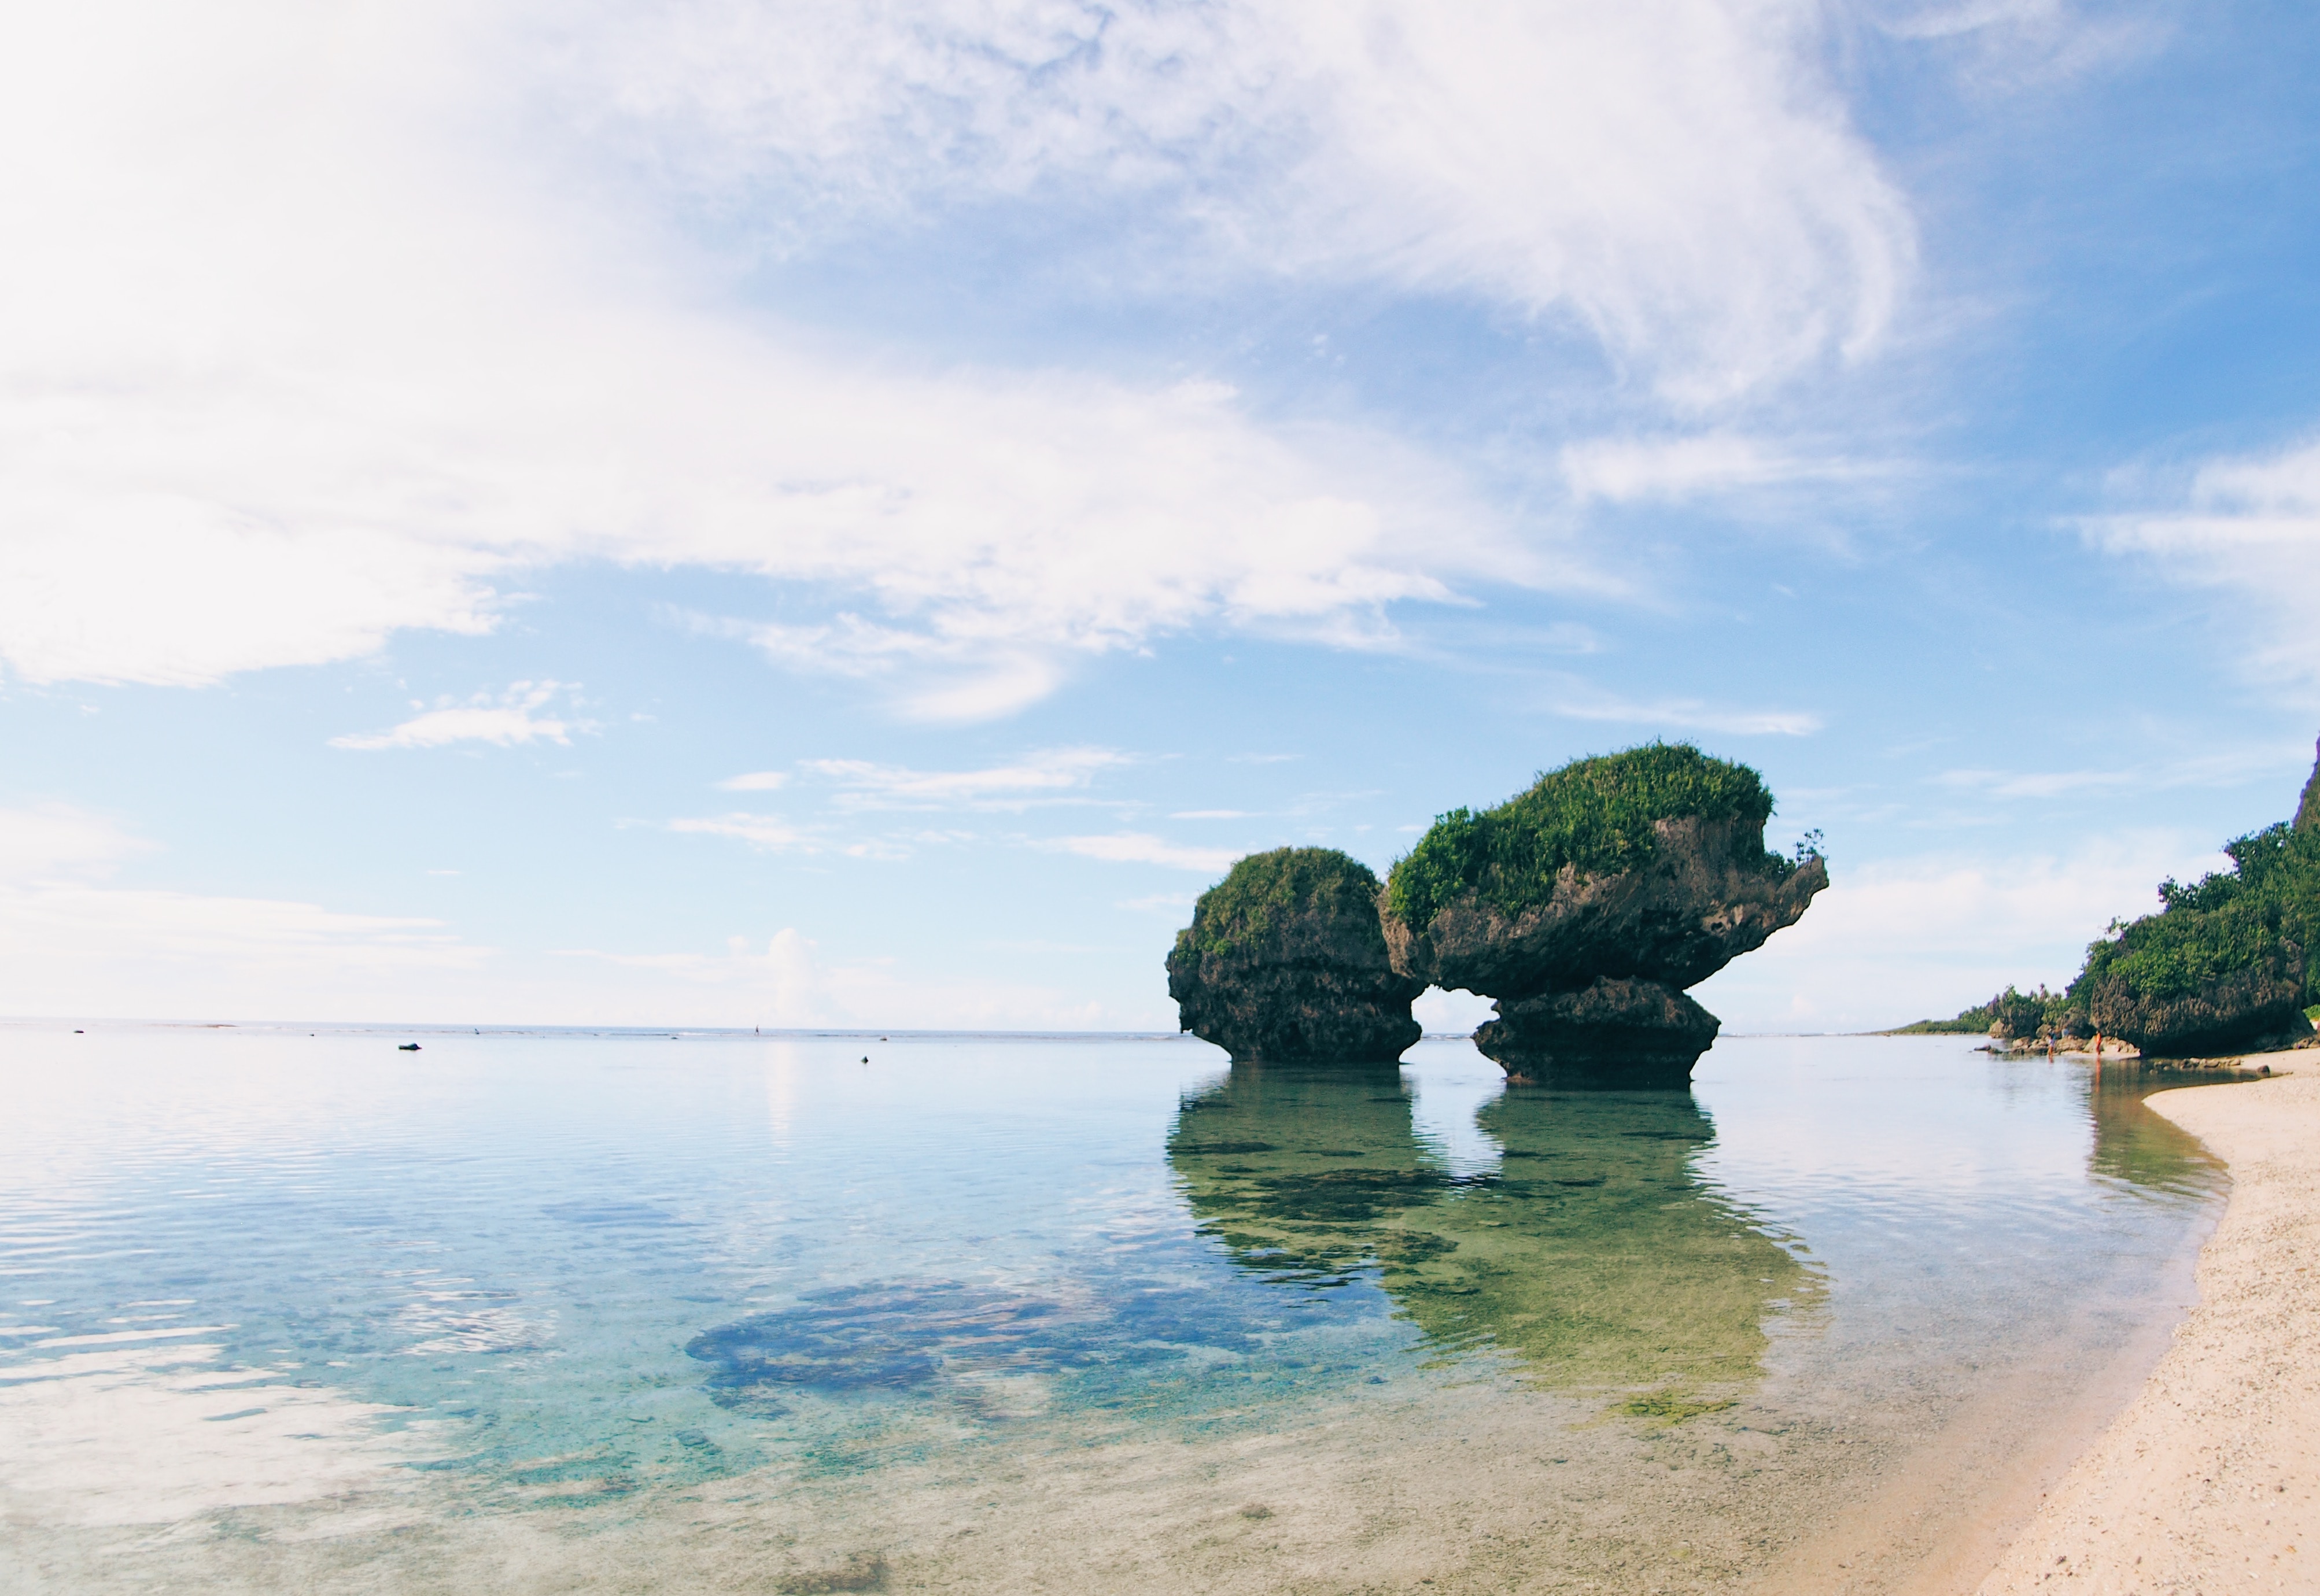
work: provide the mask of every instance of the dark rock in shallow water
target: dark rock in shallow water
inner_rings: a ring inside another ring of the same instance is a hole
[[[1385,933],[1395,969],[1418,979],[1493,996],[1500,1017],[1477,1032],[1477,1044],[1517,1078],[1634,1085],[1681,1085],[1717,1033],[1718,1021],[1681,992],[1796,921],[1828,880],[1825,861],[1808,847],[1792,860],[1765,851],[1763,834],[1772,803],[1754,771],[1681,745],[1656,745],[1564,766],[1497,809],[1445,815],[1392,873],[1384,906]]]
[[[1422,1034],[1409,1006],[1427,983],[1393,970],[1376,906],[1380,885],[1368,868],[1333,849],[1282,849],[1246,858],[1198,901],[1192,925],[1181,933],[1167,960],[1170,995],[1178,1003],[1182,1028],[1225,1049],[1236,1061],[1374,1062],[1394,1060]]]
[[[1484,1023],[1475,1034],[1476,1046],[1516,1078],[1543,1084],[1609,1084],[1640,1087],[1682,1086],[1721,1028],[1717,1018],[1681,991],[1652,981],[1602,978],[1578,992],[1556,992],[1524,999],[1500,999],[1496,1005],[1501,1017]]]

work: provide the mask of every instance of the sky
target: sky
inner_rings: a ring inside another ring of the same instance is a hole
[[[2298,3],[2024,0],[689,0],[90,3],[18,18],[0,68],[0,1014],[148,1019],[1173,1031],[1161,961],[1198,894],[1243,853],[1292,843],[1341,847],[1383,873],[1441,811],[1498,802],[1565,760],[1666,737],[1756,766],[1778,797],[1772,845],[1819,831],[1834,881],[1800,924],[1696,990],[1733,1032],[1857,1030],[1956,1011],[2007,982],[2062,984],[2103,928],[2295,805],[2320,718],[2320,13]],[[1419,1017],[1454,1030],[1487,1014],[1473,994],[1427,994]]]

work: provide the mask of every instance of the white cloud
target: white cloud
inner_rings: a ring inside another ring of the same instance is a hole
[[[495,700],[485,694],[462,706],[446,702],[383,733],[343,735],[331,739],[330,746],[363,751],[437,747],[465,741],[486,742],[503,747],[541,741],[568,745],[571,729],[593,729],[586,725],[534,714],[562,690],[568,690],[566,684],[517,682]]]
[[[678,817],[668,822],[668,829],[675,833],[732,837],[766,852],[812,853],[821,852],[827,844],[821,838],[793,825],[779,816],[736,811],[718,817]]]
[[[66,804],[50,804],[27,808],[0,809],[0,885],[106,875],[123,860],[154,850],[155,844],[122,831],[111,821]]]
[[[2088,771],[2016,773],[1988,770],[1962,769],[1944,772],[1935,780],[1943,786],[1981,792],[1994,798],[2053,798],[2084,790],[2115,789],[2137,784],[2135,773],[2123,771]]]
[[[1134,762],[1128,756],[1106,748],[1081,747],[1038,751],[1011,764],[967,771],[926,771],[855,760],[814,759],[800,762],[802,767],[839,788],[836,801],[840,808],[921,808],[966,805],[979,807],[1011,809],[1088,788],[1097,774]]]
[[[1984,769],[1958,769],[1943,772],[1935,779],[1942,786],[2000,798],[2057,798],[2076,793],[2133,787],[2143,790],[2236,787],[2252,780],[2306,771],[2312,756],[2300,743],[2252,744],[2183,758],[2157,757],[2136,768],[2020,772]]]
[[[1189,894],[1155,894],[1120,902],[1115,906],[1136,912],[1159,912],[1179,916],[1195,906],[1195,897]]]
[[[1099,1002],[1078,1000],[1055,988],[986,980],[923,978],[889,960],[838,961],[825,958],[818,942],[793,927],[776,932],[759,953],[748,937],[730,937],[723,952],[630,953],[560,949],[556,956],[643,975],[664,1015],[675,1007],[703,1017],[694,1023],[795,1027],[919,1028],[1101,1029],[1151,1022],[1149,1014],[1117,1015]]]
[[[507,17],[427,5],[367,11],[344,26],[259,0],[204,11],[102,1],[28,23],[0,65],[0,137],[45,154],[0,172],[0,202],[17,221],[0,272],[0,437],[12,461],[0,491],[0,656],[23,679],[198,683],[258,667],[358,656],[399,627],[487,630],[521,572],[570,559],[709,567],[855,597],[875,619],[759,636],[782,659],[887,678],[907,710],[944,720],[1001,714],[1051,690],[1073,659],[1195,624],[1328,627],[1400,600],[1441,600],[1464,576],[1556,581],[1557,555],[1518,546],[1452,472],[1362,429],[1260,426],[1216,384],[1141,387],[1067,372],[900,369],[716,303],[642,201],[616,215],[586,181],[569,188],[571,149],[477,143],[539,41],[511,41]]]
[[[285,1013],[276,1004],[311,1001],[349,1014],[403,978],[416,973],[433,977],[478,970],[494,956],[431,919],[349,914],[296,901],[204,895],[102,884],[118,864],[154,846],[85,811],[52,806],[32,810],[0,810],[0,1013],[263,1016]]]
[[[1565,313],[1686,399],[1720,397],[1878,338],[1911,271],[1911,223],[1821,70],[1818,8],[1794,1],[1643,0],[1625,5],[1428,6],[1410,0],[1147,5],[933,0],[871,11],[834,0],[765,8],[698,0],[622,17],[573,41],[575,102],[626,113],[619,129],[654,171],[682,170],[711,203],[741,194],[781,195],[767,242],[797,250],[824,234],[970,200],[1106,199],[1177,216],[1221,265],[1483,295],[1525,310]]]
[[[1816,734],[1825,725],[1820,716],[1808,712],[1789,710],[1754,710],[1720,707],[1690,698],[1666,698],[1650,700],[1631,699],[1575,679],[1559,690],[1547,707],[1554,713],[1575,719],[1746,735],[1767,735],[1799,736]]]
[[[788,773],[777,771],[759,771],[738,775],[720,781],[714,784],[718,789],[730,791],[759,791],[778,789],[789,780]]]
[[[1909,269],[1909,223],[1823,77],[1805,0],[1655,0],[1592,6],[974,4],[497,7],[422,3],[322,13],[258,0],[187,9],[148,0],[97,0],[25,18],[0,62],[0,139],[39,155],[0,170],[12,243],[0,256],[1,659],[23,680],[204,683],[240,671],[364,655],[401,627],[488,631],[522,573],[569,560],[711,568],[808,588],[856,616],[750,631],[783,663],[876,681],[906,713],[945,721],[1004,715],[1054,690],[1077,658],[1209,624],[1356,644],[1383,636],[1385,606],[1449,599],[1464,581],[1601,585],[1568,550],[1513,533],[1458,473],[1370,430],[1261,421],[1218,383],[1138,384],[1070,372],[902,368],[719,302],[721,266],[674,241],[663,185],[681,183],[734,226],[804,216],[791,247],[993,196],[1175,217],[1160,278],[1201,252],[1232,269],[1378,281],[1570,316],[1685,402],[1745,389],[1877,341]],[[467,717],[434,732],[517,735],[513,722]],[[633,184],[603,172],[607,139],[626,152]]]
[[[1890,475],[1892,467],[1840,457],[1803,455],[1774,442],[1726,432],[1672,437],[1594,439],[1568,446],[1561,453],[1562,472],[1567,488],[1578,502],[1682,501],[1748,491],[1800,484],[1865,483]]]
[[[1042,845],[1088,858],[1113,862],[1145,863],[1219,875],[1248,851],[1181,845],[1145,833],[1062,837]]]
[[[2076,974],[2089,945],[2116,916],[2130,918],[2157,911],[2156,885],[2164,878],[2192,879],[2227,862],[2208,848],[2164,833],[2133,833],[2096,839],[2068,855],[1900,858],[1849,868],[1841,858],[1832,863],[1832,882],[1799,923],[1694,990],[1734,1031],[1878,1029],[1956,1013],[2007,985],[2062,987]]]
[[[1173,819],[1242,819],[1254,817],[1250,812],[1228,809],[1207,809],[1173,812],[1169,817]]]
[[[2230,631],[2261,672],[2308,690],[2320,684],[2320,628],[2312,624],[2309,595],[2320,586],[2320,437],[2269,455],[2218,457],[2198,466],[2173,505],[2086,521],[2086,536],[2104,552],[2147,560],[2174,581],[2217,593],[2231,605]],[[2143,483],[2124,475],[2122,491],[2139,491]]]

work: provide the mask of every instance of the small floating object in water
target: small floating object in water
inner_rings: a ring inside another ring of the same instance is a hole
[[[870,1061],[866,1055],[862,1057],[860,1062],[865,1065]]]
[[[408,1050],[412,1051],[421,1050],[421,1044],[412,1042],[399,1045],[398,1050]]]

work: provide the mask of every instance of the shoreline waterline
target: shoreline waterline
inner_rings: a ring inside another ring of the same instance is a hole
[[[2067,1577],[2070,1590],[2110,1594],[2223,1589],[2309,1591],[2320,1581],[2320,1376],[2308,1350],[2320,1335],[2320,1076],[2279,1074],[2224,1090],[2168,1091],[2148,1099],[2151,1108],[2198,1136],[2228,1168],[2232,1183],[2225,1213],[2199,1257],[2197,1302],[2127,1409],[2077,1458],[1978,1588],[1980,1596],[2017,1596]],[[2247,1060],[2292,1069],[2315,1056],[2300,1050]]]

